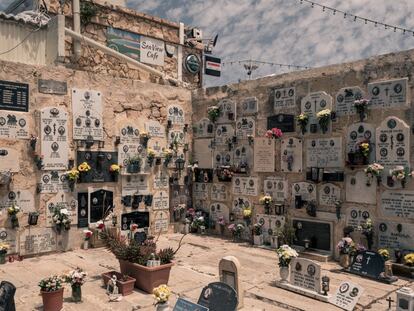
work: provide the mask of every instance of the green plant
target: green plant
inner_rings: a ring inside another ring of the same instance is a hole
[[[90,23],[92,18],[92,17],[96,16],[98,12],[98,8],[97,7],[94,3],[87,1],[82,1],[80,4],[80,17],[82,25],[84,25],[84,26]]]
[[[134,157],[130,157],[128,160],[128,164],[142,165],[140,164],[142,164],[142,160],[140,156],[133,156]]]
[[[212,107],[208,107],[207,111],[209,120],[213,123],[219,118],[220,114],[220,107],[216,106],[210,106]]]
[[[157,254],[157,256],[161,262],[161,264],[167,264],[171,262],[174,258],[174,250],[170,247],[165,249],[160,250]]]

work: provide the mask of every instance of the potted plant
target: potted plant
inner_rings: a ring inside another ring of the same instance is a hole
[[[129,295],[133,293],[134,285],[136,280],[128,275],[124,275],[118,272],[114,271],[108,271],[110,272],[102,273],[101,277],[102,276],[105,288],[106,288],[109,281],[115,274],[116,278],[116,284],[118,288],[120,293],[124,296]]]
[[[150,135],[146,132],[141,132],[140,137],[141,142],[144,148],[147,148],[149,139],[150,139]]]
[[[306,113],[302,113],[296,117],[298,125],[300,126],[302,134],[304,135],[306,133],[307,129],[307,125],[309,121],[309,117]]]
[[[168,166],[172,159],[173,155],[172,151],[169,149],[165,149],[163,153],[164,159],[164,166],[167,167],[168,167]]]
[[[264,205],[265,209],[265,214],[269,215],[270,213],[270,208],[272,201],[273,203],[273,199],[272,197],[268,195],[264,195],[259,199],[259,203]]]
[[[168,303],[168,300],[171,294],[171,292],[167,285],[164,284],[154,288],[153,293],[155,299],[156,311],[166,311],[170,310]]]
[[[396,166],[395,168],[390,170],[390,171],[392,178],[393,181],[400,181],[402,188],[406,188],[405,187],[407,180],[408,177],[412,177],[413,173],[413,172],[410,173],[408,168],[406,167],[400,166]]]
[[[87,250],[89,247],[89,242],[93,234],[93,232],[89,230],[83,230],[84,236],[84,237],[83,249]]]
[[[263,245],[263,239],[262,224],[258,223],[256,223],[253,227],[253,235],[254,245],[259,245],[257,246]]]
[[[219,117],[220,115],[220,107],[216,106],[211,106],[207,108],[208,118],[212,123],[215,123]]]
[[[142,160],[140,156],[136,155],[131,157],[127,160],[127,173],[134,174],[139,172],[141,168]]]
[[[69,272],[68,274],[64,275],[63,280],[64,278],[65,282],[70,284],[72,289],[72,301],[77,302],[81,302],[82,300],[82,294],[81,287],[86,281],[87,273],[85,272],[80,268],[76,268],[76,269]]]
[[[329,122],[331,118],[331,110],[329,109],[325,109],[320,111],[317,113],[317,119],[323,134],[325,134],[328,130]]]
[[[363,122],[365,115],[368,110],[368,108],[369,100],[365,99],[359,99],[361,100],[356,100],[354,101],[354,105],[355,109],[359,116],[360,120],[360,122]]]
[[[287,282],[287,281],[289,274],[289,266],[292,259],[298,257],[298,253],[288,245],[283,245],[277,249],[276,252],[278,256],[279,264],[278,262],[280,272],[281,282],[283,283]]]
[[[69,188],[73,193],[75,185],[79,178],[80,174],[79,170],[77,170],[74,166],[70,171],[66,172],[66,176]]]
[[[41,280],[38,284],[42,296],[43,304],[43,311],[58,311],[62,309],[63,305],[63,292],[64,290],[63,285],[63,281],[61,277],[54,275],[55,276],[48,277]]]
[[[282,131],[278,128],[272,128],[271,130],[267,130],[266,135],[265,133],[265,137],[270,138],[277,139],[282,137],[283,135]]]
[[[20,211],[20,208],[13,202],[12,206],[7,209],[9,217],[10,217],[11,224],[13,229],[19,228],[19,221],[17,215]]]
[[[52,220],[55,226],[55,228],[58,234],[59,234],[64,230],[70,230],[71,220],[69,217],[69,212],[66,208],[62,208],[58,205],[59,206],[56,206],[53,213]]]
[[[355,252],[355,244],[351,238],[349,237],[344,237],[338,242],[337,247],[338,250],[340,255],[340,264],[343,268],[347,269],[350,265],[350,257],[353,252]]]
[[[374,164],[370,164],[364,171],[367,177],[367,185],[371,185],[372,179],[375,177],[377,180],[377,185],[379,186],[381,182],[381,175],[384,168],[383,166],[377,163],[372,163]]]
[[[0,264],[5,264],[6,262],[6,258],[7,252],[10,247],[8,244],[4,243],[0,243]]]
[[[155,159],[155,155],[156,155],[154,150],[150,148],[149,148],[147,152],[147,162],[150,167],[154,166],[153,165],[154,159]]]

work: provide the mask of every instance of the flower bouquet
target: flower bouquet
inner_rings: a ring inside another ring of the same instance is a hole
[[[406,167],[400,166],[396,166],[395,168],[390,170],[390,171],[392,178],[393,181],[400,181],[402,187],[405,188],[405,187],[407,180],[408,177],[412,177],[413,173],[414,172],[409,172],[409,169]]]
[[[364,158],[364,161],[367,161],[371,150],[369,141],[363,141],[358,144],[359,153],[360,152]]]
[[[11,221],[12,228],[15,229],[19,227],[19,221],[17,215],[20,212],[20,208],[13,202],[12,206],[7,209],[7,211]]]
[[[270,214],[270,206],[273,201],[273,198],[271,196],[267,195],[264,195],[266,196],[262,196],[259,200],[259,203],[264,205],[265,209],[265,214]]]
[[[156,154],[154,150],[150,148],[149,148],[147,152],[147,162],[150,167],[154,166],[153,165],[153,164],[155,157]]]
[[[414,253],[410,253],[404,256],[404,261],[405,265],[412,267],[414,267]]]
[[[135,173],[139,173],[139,172],[141,168],[142,160],[140,156],[138,155],[137,155],[130,157],[127,161],[127,165],[126,169],[127,173],[133,174]]]
[[[168,167],[168,166],[171,161],[173,156],[173,152],[169,149],[165,149],[163,152],[164,162],[164,166],[167,167]]]
[[[109,169],[110,173],[114,174],[115,175],[119,174],[119,171],[120,173],[121,167],[117,164],[112,164]]]
[[[63,279],[59,276],[54,275],[43,279],[37,284],[40,288],[41,293],[43,302],[43,310],[61,310],[63,306],[63,290],[64,292],[63,283]]]
[[[144,148],[147,148],[149,139],[150,139],[150,135],[146,132],[142,131],[144,132],[141,132],[140,137],[141,142]]]
[[[155,301],[154,303],[157,307],[157,311],[166,310],[168,310],[168,300],[171,295],[171,291],[167,285],[161,285],[153,289],[153,294]]]
[[[288,267],[292,259],[298,257],[298,253],[288,245],[283,245],[277,249],[276,252],[278,256],[279,260],[279,267]]]
[[[58,206],[54,209],[52,220],[55,226],[56,231],[60,234],[63,230],[70,230],[71,220],[69,217],[69,212],[66,208],[62,208]]]
[[[364,171],[367,177],[367,185],[370,185],[373,178],[376,177],[377,181],[377,184],[380,185],[381,179],[381,175],[384,168],[383,166],[377,163],[372,163],[374,164],[370,164]]]
[[[251,221],[252,213],[252,209],[250,208],[244,208],[242,214],[243,212],[243,218],[245,221],[248,227],[250,225]]]
[[[86,281],[87,273],[82,270],[83,269],[77,268],[76,269],[71,271],[67,274],[63,276],[63,278],[65,282],[70,284],[72,288],[72,300],[75,302],[79,302],[82,300],[82,296],[81,287]]]
[[[93,232],[89,230],[83,230],[84,236],[84,248],[85,250],[88,249],[89,245],[89,242],[93,234]]]
[[[81,173],[86,173],[90,171],[91,169],[90,165],[86,162],[81,163],[78,167],[78,171]]]
[[[307,125],[309,121],[309,117],[306,113],[302,113],[296,117],[297,122],[301,129],[302,134],[305,134],[306,132]]]
[[[224,235],[224,231],[226,224],[225,220],[223,216],[219,216],[217,223],[219,225],[220,229],[221,236],[222,235]]]
[[[231,224],[228,226],[228,230],[232,233],[233,239],[235,241],[237,241],[237,239],[240,239],[243,232],[244,232],[245,228],[243,224]]]
[[[368,108],[369,100],[365,99],[354,100],[354,106],[356,110],[357,113],[359,114],[360,122],[364,122],[363,121],[365,117],[365,113],[367,112]]]
[[[282,131],[278,128],[272,128],[272,129],[267,131],[265,135],[265,137],[270,138],[272,138],[277,139],[282,137],[283,135]]]
[[[378,249],[377,253],[383,257],[384,261],[386,261],[390,259],[390,255],[388,250],[386,249]]]
[[[329,109],[325,109],[318,112],[317,115],[318,122],[320,126],[323,133],[325,134],[328,130],[329,120],[330,122],[331,116],[331,110]]]
[[[71,170],[66,172],[66,177],[68,182],[68,186],[73,193],[75,185],[79,178],[80,174],[79,170],[74,167]]]
[[[367,238],[367,242],[368,250],[371,250],[373,243],[373,224],[371,219],[369,218],[367,218],[365,222],[365,223],[358,227],[358,230],[363,232],[361,233]]]
[[[348,237],[344,237],[338,242],[337,247],[338,250],[341,255],[350,255],[354,253],[355,251],[355,244],[352,239],[353,238]]]
[[[208,118],[212,123],[215,123],[219,117],[220,115],[220,107],[216,106],[211,106],[207,108]]]

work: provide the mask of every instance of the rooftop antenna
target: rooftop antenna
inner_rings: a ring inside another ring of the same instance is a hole
[[[258,69],[258,64],[257,66],[251,58],[250,59],[247,64],[244,64],[244,68],[247,72],[247,74],[249,78],[249,81],[252,77],[253,70],[254,71]]]

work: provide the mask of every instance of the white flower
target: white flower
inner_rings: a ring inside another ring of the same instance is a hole
[[[65,208],[64,208],[60,210],[60,213],[64,215],[69,215],[69,211]]]

